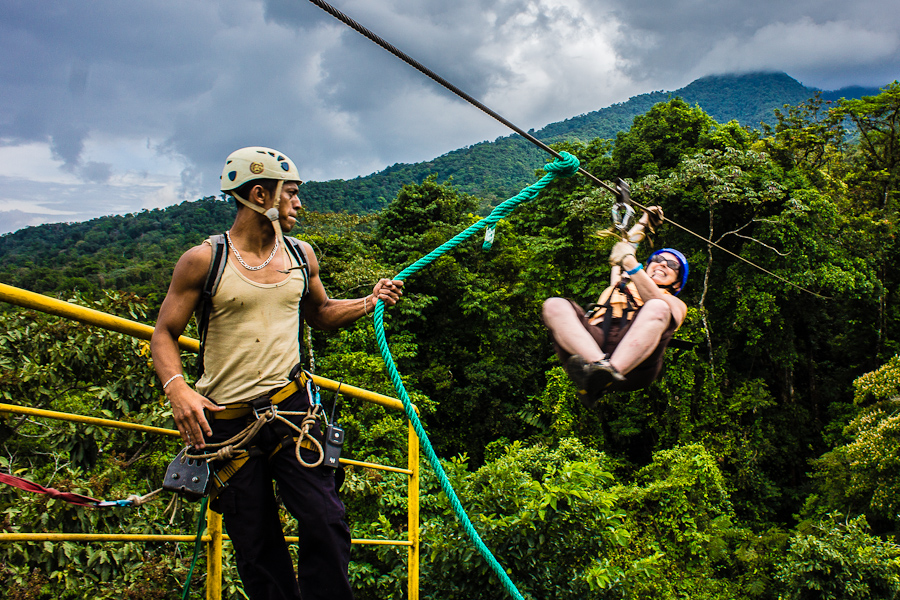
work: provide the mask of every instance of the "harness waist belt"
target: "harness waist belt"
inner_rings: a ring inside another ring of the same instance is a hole
[[[210,411],[210,418],[218,420],[229,420],[239,418],[250,414],[254,409],[254,404],[259,404],[260,400],[266,399],[266,395],[261,398],[250,402],[240,402],[227,405],[225,410],[214,412]],[[301,372],[300,376],[275,392],[272,396],[268,397],[270,405],[276,405],[300,390],[304,387],[308,379],[305,373]]]

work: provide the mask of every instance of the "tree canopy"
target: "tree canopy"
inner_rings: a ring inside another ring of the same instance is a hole
[[[892,261],[897,252],[897,162],[900,85],[896,81],[876,96],[830,102],[820,97],[775,112],[774,125],[760,131],[722,122],[679,98],[656,104],[614,140],[562,141],[554,147],[577,155],[585,168],[601,178],[625,177],[637,202],[661,206],[673,224],[660,227],[652,245],[680,248],[691,262],[691,277],[681,296],[690,307],[661,379],[645,390],[605,395],[595,410],[584,408],[555,357],[540,315],[543,299],[561,295],[587,306],[608,282],[609,211],[613,198],[577,175],[556,181],[498,225],[492,250],[484,253],[479,242],[462,245],[407,281],[403,300],[384,315],[389,345],[431,439],[477,528],[527,598],[895,598],[900,596],[897,411],[900,400],[900,282]],[[0,336],[0,393],[8,402],[171,426],[144,344],[28,311],[6,308]],[[303,213],[298,234],[316,250],[326,287],[333,297],[362,297],[379,277],[389,277],[476,221],[484,200],[429,178],[407,184],[377,215]],[[17,284],[46,292],[68,277],[92,281],[91,264],[120,259],[123,272],[152,258],[163,272],[110,291],[76,285],[65,297],[150,321],[165,290],[144,287],[166,279],[179,252],[227,226],[224,201],[204,199],[203,233],[183,228],[190,216],[167,220],[164,232],[148,226],[163,215],[143,212],[109,228],[107,248],[86,236],[44,251],[35,243],[4,267]],[[5,415],[0,419],[0,468],[58,487],[107,496],[149,486],[176,449],[167,441]],[[173,545],[44,548],[19,542],[0,548],[0,582],[30,592],[20,597],[115,597],[141,588],[142,597],[176,598],[174,584],[185,575],[185,559]],[[428,468],[422,479],[423,596],[438,598],[498,598],[503,592],[463,535]],[[5,530],[23,531],[167,529],[163,507],[127,513],[88,512],[4,488],[0,492]],[[392,396],[369,319],[340,332],[312,332],[306,360],[319,374]],[[406,526],[403,476],[349,467],[344,492],[355,537],[395,536]],[[347,433],[345,455],[358,460],[403,461],[407,435],[402,417],[376,406],[344,403],[340,417]],[[405,549],[355,547],[351,575],[358,598],[403,597]],[[45,272],[35,261],[42,251],[59,263]],[[188,528],[194,513],[184,508],[172,522]],[[230,598],[240,597],[240,583],[228,572]],[[139,588],[138,580],[166,582]]]

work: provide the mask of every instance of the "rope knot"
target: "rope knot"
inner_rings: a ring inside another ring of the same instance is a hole
[[[552,172],[559,176],[570,176],[576,173],[580,166],[580,162],[578,158],[568,152],[562,151],[560,153],[561,159],[557,159],[552,162],[544,166],[544,170],[548,172]]]
[[[216,451],[215,456],[216,456],[215,460],[221,460],[232,459],[234,451],[234,446],[230,445],[222,448]]]

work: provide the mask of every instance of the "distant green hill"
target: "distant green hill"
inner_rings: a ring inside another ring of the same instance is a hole
[[[58,223],[26,228],[0,237],[0,282],[42,293],[81,291],[90,292],[99,288],[125,290],[149,298],[152,304],[159,302],[165,294],[176,261],[185,250],[202,242],[207,236],[224,231],[233,223],[235,209],[233,201],[224,201],[215,197],[208,197],[192,202],[186,202],[163,209],[145,210],[135,214],[107,216],[77,223]]]
[[[370,212],[384,207],[405,183],[420,182],[433,172],[442,182],[452,177],[453,185],[465,192],[493,201],[506,199],[534,180],[534,171],[547,162],[547,155],[519,136],[514,134],[452,151],[432,160],[413,164],[398,163],[374,174],[349,180],[306,182],[301,188],[301,196],[305,206],[318,211]],[[774,109],[798,104],[812,97],[819,90],[807,87],[784,73],[756,73],[704,77],[674,92],[653,92],[633,97],[627,101],[549,125],[531,134],[547,143],[563,141],[589,141],[596,138],[614,138],[618,132],[629,129],[634,117],[645,113],[655,104],[679,96],[691,105],[696,104],[721,124],[735,119],[744,126],[759,129],[762,122],[774,124]],[[853,87],[821,94],[824,99],[851,98],[879,94],[878,88]]]
[[[43,225],[0,236],[0,281],[39,292],[88,291],[100,288],[128,290],[150,298],[152,303],[163,296],[175,262],[184,250],[201,242],[207,235],[225,230],[233,222],[234,203],[211,197],[174,206],[129,215],[104,217],[80,223]],[[345,181],[307,182],[299,188],[305,207],[317,212],[338,212],[365,213],[379,210],[390,202],[405,183],[419,183],[434,172],[441,182],[451,178],[456,187],[493,203],[503,200],[535,180],[534,171],[547,162],[547,155],[516,134],[462,148],[429,161],[413,164],[396,164],[374,174]],[[635,116],[646,113],[654,104],[676,97],[700,106],[721,124],[734,119],[749,127],[758,127],[761,121],[773,122],[773,109],[806,101],[816,93],[783,73],[704,77],[675,92],[652,92],[606,108],[548,125],[532,134],[545,142],[588,141],[597,138],[614,138],[618,132],[629,129]],[[824,99],[878,94],[878,89],[856,88],[822,93]]]

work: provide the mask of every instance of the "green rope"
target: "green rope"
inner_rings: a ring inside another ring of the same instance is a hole
[[[404,406],[405,412],[413,426],[422,445],[427,458],[434,470],[440,483],[464,529],[480,554],[484,557],[510,595],[518,600],[524,600],[505,571],[478,535],[461,504],[442,467],[417,416],[394,363],[385,338],[383,322],[384,302],[379,299],[374,312],[375,334],[383,358],[394,386]],[[458,246],[481,229],[488,228],[490,239],[485,241],[484,249],[489,249],[496,223],[511,212],[519,204],[536,197],[541,190],[557,177],[572,175],[578,171],[580,161],[574,156],[563,151],[560,158],[545,166],[546,176],[496,207],[489,216],[479,221],[400,272],[394,279],[404,280],[441,256]]]
[[[192,577],[202,545],[202,536],[206,526],[206,518],[207,506],[209,498],[204,497],[200,507],[200,515],[197,524],[197,533],[195,541],[193,557],[185,583],[183,587],[182,600],[187,600],[189,597],[190,586]]]

